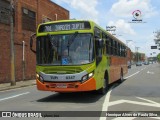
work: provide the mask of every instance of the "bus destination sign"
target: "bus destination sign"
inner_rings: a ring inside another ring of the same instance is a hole
[[[39,28],[39,32],[47,32],[62,31],[77,30],[79,30],[90,29],[91,27],[89,23],[90,22],[64,22],[66,23],[63,22],[61,23],[54,23],[41,25]]]

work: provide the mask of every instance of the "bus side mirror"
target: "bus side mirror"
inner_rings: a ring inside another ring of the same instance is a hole
[[[30,40],[30,50],[35,53],[37,53],[35,52],[37,51],[33,50],[32,46],[33,48],[33,37],[37,35],[36,34],[32,34],[34,35],[31,35]]]
[[[102,49],[104,46],[104,41],[102,39],[98,39],[98,47]]]

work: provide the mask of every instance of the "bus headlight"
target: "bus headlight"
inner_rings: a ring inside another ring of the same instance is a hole
[[[93,77],[94,73],[95,72],[92,72],[82,77],[82,83],[86,81],[92,77]]]
[[[88,74],[89,79],[90,78],[94,75],[92,71],[91,73]]]
[[[36,79],[39,79],[39,74],[36,74]]]
[[[84,82],[88,79],[88,75],[86,75],[82,77],[82,82]]]
[[[44,81],[43,77],[38,74],[36,74],[36,79],[37,79],[41,82],[43,83]]]

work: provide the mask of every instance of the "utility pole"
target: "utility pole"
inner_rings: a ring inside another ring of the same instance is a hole
[[[23,80],[25,80],[25,41],[23,41],[22,44],[23,49],[22,54],[23,55],[22,60],[22,66],[23,76]]]
[[[127,55],[127,61],[128,59],[129,64],[131,64],[132,60],[131,55],[130,51],[129,53],[128,50],[131,48],[128,47],[128,43],[132,41],[133,40],[126,40],[127,49],[127,53],[128,54],[130,55]]]
[[[13,23],[14,25],[13,20],[13,0],[11,0],[10,3],[10,41],[11,53],[10,51],[11,55],[11,86],[12,86],[16,85],[15,78],[15,63],[14,48],[14,27]]]
[[[137,52],[137,62],[139,62],[139,60],[138,49],[141,47],[135,47]]]

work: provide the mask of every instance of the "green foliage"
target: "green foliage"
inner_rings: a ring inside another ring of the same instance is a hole
[[[154,33],[156,33],[155,38],[154,40],[157,45],[160,46],[160,30],[159,30]]]
[[[160,62],[160,52],[157,56],[158,61]]]

